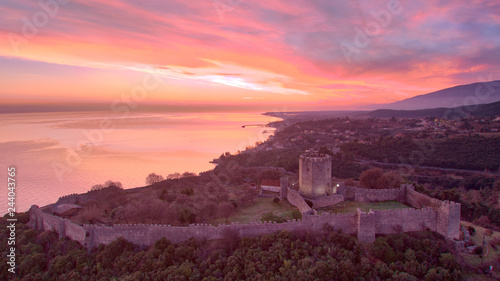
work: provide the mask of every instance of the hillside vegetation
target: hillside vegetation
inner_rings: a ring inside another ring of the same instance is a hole
[[[365,252],[355,238],[327,229],[323,232],[312,233],[302,232],[282,232],[251,238],[241,238],[231,232],[226,233],[224,239],[217,241],[189,241],[175,245],[163,238],[150,247],[139,247],[119,238],[108,245],[101,245],[88,254],[84,248],[76,242],[64,239],[59,239],[57,234],[49,231],[39,232],[28,228],[19,222],[17,236],[19,243],[17,277],[8,272],[6,263],[0,264],[0,280],[190,280],[312,280],[433,280],[460,280],[464,273],[462,268],[454,260],[444,241],[435,234],[428,232],[409,234],[400,234],[377,238],[373,246]],[[1,233],[0,251],[4,257],[7,251],[7,222],[5,218],[0,218]]]
[[[472,137],[458,137],[446,139],[432,140],[415,140],[408,137],[390,137],[380,138],[375,142],[368,144],[353,142],[348,143],[341,146],[342,150],[346,153],[370,159],[392,163],[408,164],[461,169],[498,171],[500,168],[500,137],[496,137],[486,138],[478,136]]]

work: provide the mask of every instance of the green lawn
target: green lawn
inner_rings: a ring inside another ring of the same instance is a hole
[[[356,212],[357,208],[359,208],[364,212],[368,212],[370,209],[375,210],[401,209],[406,208],[411,208],[406,205],[396,201],[371,202],[344,201],[332,206],[321,208],[317,210],[318,212],[339,213],[347,213]]]
[[[247,206],[238,207],[233,215],[231,215],[228,219],[229,222],[238,222],[241,224],[245,224],[251,222],[260,222],[261,216],[266,213],[271,212],[278,216],[291,217],[291,212],[298,209],[292,205],[285,200],[280,200],[280,202],[276,203],[273,202],[273,198],[269,197],[258,197],[253,200],[253,202]],[[226,219],[221,219],[216,222],[219,223],[224,223]]]

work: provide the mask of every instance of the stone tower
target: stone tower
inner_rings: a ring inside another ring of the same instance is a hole
[[[302,195],[313,197],[324,196],[332,193],[332,174],[331,170],[332,164],[332,158],[329,154],[309,153],[300,156],[299,163],[299,190]]]

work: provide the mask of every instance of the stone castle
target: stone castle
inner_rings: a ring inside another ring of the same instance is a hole
[[[80,243],[90,250],[100,244],[107,244],[120,237],[139,245],[151,245],[163,237],[174,243],[185,241],[192,238],[199,240],[223,239],[225,231],[230,230],[242,236],[255,236],[283,230],[298,230],[309,231],[322,230],[326,224],[345,233],[357,235],[360,242],[373,242],[376,235],[428,230],[436,232],[448,239],[458,239],[460,224],[460,204],[448,201],[441,201],[415,191],[412,185],[404,184],[396,189],[366,189],[340,184],[334,193],[331,184],[331,157],[317,154],[307,154],[300,157],[299,191],[289,187],[286,178],[282,178],[280,196],[298,208],[302,214],[302,220],[291,220],[285,223],[261,222],[246,224],[233,223],[229,225],[194,224],[187,227],[179,227],[167,225],[143,224],[106,226],[98,225],[78,225],[66,219],[43,212],[38,206],[33,205],[29,210],[31,227],[40,230],[49,230],[56,231],[60,237],[67,237]],[[359,208],[356,213],[334,214],[318,214],[314,208],[318,208],[334,205],[345,200],[366,202],[389,201],[397,201],[412,207],[407,209],[381,210],[362,212]],[[308,204],[302,195],[307,196]]]

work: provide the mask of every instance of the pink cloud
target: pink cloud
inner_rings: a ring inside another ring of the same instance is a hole
[[[116,0],[103,2],[75,0],[60,6],[56,15],[31,38],[19,46],[18,54],[8,43],[0,46],[0,55],[50,63],[101,69],[135,69],[147,66],[164,68],[167,76],[194,82],[213,83],[238,91],[242,88],[276,94],[287,94],[286,100],[290,102],[304,101],[304,94],[312,101],[321,100],[365,100],[375,102],[391,101],[462,83],[469,83],[482,74],[499,74],[498,63],[493,57],[500,43],[498,27],[500,6],[489,1],[436,1],[421,2],[401,1],[402,12],[391,15],[390,22],[375,35],[370,37],[369,44],[359,49],[349,64],[340,46],[344,42],[354,44],[358,29],[363,31],[368,23],[376,21],[371,12],[387,11],[388,0],[367,2],[299,1],[290,2],[275,0],[262,2],[238,1],[151,1],[139,2]],[[0,36],[6,37],[13,33],[22,36],[23,16],[31,20],[34,14],[44,10],[35,2],[21,3],[12,1],[0,8],[0,12],[7,15],[0,25]]]

